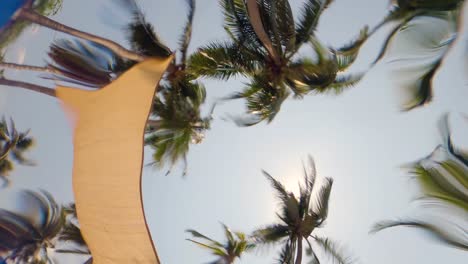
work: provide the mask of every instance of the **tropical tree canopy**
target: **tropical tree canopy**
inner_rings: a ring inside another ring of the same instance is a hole
[[[7,122],[4,117],[0,122],[0,176],[8,185],[8,181],[6,178],[9,174],[14,168],[14,162],[23,165],[33,165],[34,163],[26,158],[25,157],[25,153],[30,150],[34,146],[34,139],[28,136],[29,131],[23,132],[18,132],[13,121]]]
[[[230,39],[223,42],[214,42],[203,47],[190,57],[189,70],[199,76],[205,76],[225,80],[237,75],[246,76],[250,81],[242,91],[234,94],[225,99],[245,98],[247,102],[247,118],[234,119],[240,125],[253,125],[263,121],[271,122],[279,111],[283,102],[292,92],[296,98],[301,98],[312,91],[319,92],[341,92],[344,88],[349,87],[358,82],[362,74],[352,75],[346,75],[342,74],[354,61],[362,44],[367,37],[367,28],[363,30],[357,38],[346,46],[336,49],[327,47],[318,40],[314,33],[317,27],[321,14],[333,2],[328,0],[307,0],[302,9],[302,13],[298,21],[294,20],[291,8],[287,0],[278,1],[264,0],[258,2],[254,0],[220,0],[225,19],[225,29]],[[298,54],[299,49],[307,46],[313,50],[313,56],[303,57]]]
[[[241,257],[244,253],[250,251],[255,248],[255,244],[244,233],[240,232],[234,232],[229,229],[226,225],[222,224],[227,241],[223,243],[216,241],[202,234],[195,230],[190,229],[186,231],[192,235],[194,239],[186,239],[210,251],[212,255],[218,256],[216,260],[209,263],[216,264],[229,264],[233,263],[236,259]],[[203,241],[205,242],[200,242],[199,240]]]
[[[390,227],[401,226],[415,227],[424,230],[439,240],[447,244],[464,250],[468,250],[468,239],[465,228],[468,214],[468,153],[465,149],[458,148],[453,144],[451,134],[447,124],[449,116],[445,116],[442,122],[442,133],[444,136],[444,145],[439,146],[427,157],[415,163],[412,167],[412,173],[421,188],[422,196],[418,201],[425,207],[424,211],[434,215],[423,219],[415,218],[387,221],[381,221],[374,226],[371,232],[376,232]],[[441,208],[443,213],[440,212]]]
[[[210,127],[211,117],[201,117],[201,107],[205,101],[206,95],[205,87],[195,79],[198,78],[186,69],[186,64],[188,49],[191,38],[192,26],[195,10],[195,0],[187,1],[189,9],[188,15],[174,60],[160,84],[154,101],[147,132],[145,143],[154,149],[153,164],[161,167],[167,164],[172,165],[181,160],[186,164],[186,156],[191,143],[197,144],[203,140],[205,131]],[[81,40],[58,40],[51,46],[49,57],[53,60],[49,63],[49,67],[59,73],[53,76],[54,80],[58,80],[95,88],[101,87],[109,83],[122,73],[130,68],[135,62],[120,58],[104,46]],[[163,44],[153,27],[147,20],[135,1],[129,0],[121,0],[117,2],[130,14],[131,19],[125,28],[125,36],[130,45],[132,51],[150,57],[168,57],[172,52]]]
[[[324,178],[322,186],[317,187],[316,180],[317,178],[314,160],[309,155],[309,168],[304,167],[304,182],[300,186],[300,192],[298,197],[292,192],[288,192],[282,184],[265,171],[263,173],[274,189],[279,201],[279,210],[277,214],[280,221],[276,223],[257,230],[253,234],[258,244],[281,244],[282,246],[277,263],[297,264],[302,263],[303,245],[304,241],[308,243],[308,248],[307,253],[311,255],[312,263],[320,263],[315,253],[315,247],[313,247],[311,241],[331,256],[340,263],[350,263],[352,259],[342,256],[335,242],[333,242],[328,238],[322,238],[313,234],[315,229],[323,227],[328,215],[328,206],[333,182],[332,178]],[[312,197],[313,192],[317,197]]]

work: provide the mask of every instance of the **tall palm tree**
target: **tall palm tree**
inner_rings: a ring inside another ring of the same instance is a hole
[[[163,167],[166,163],[174,164],[179,160],[183,161],[186,168],[186,155],[191,143],[201,143],[205,132],[210,126],[211,117],[201,117],[200,109],[206,98],[206,91],[204,86],[196,80],[196,76],[187,70],[186,66],[188,49],[191,38],[192,26],[195,10],[195,0],[188,0],[189,13],[179,43],[178,51],[162,82],[160,83],[157,95],[154,100],[153,106],[149,122],[145,143],[155,149],[153,157],[153,164]],[[102,46],[82,41],[67,41],[62,40],[54,42],[48,55],[52,60],[47,68],[57,72],[53,78],[58,80],[75,83],[89,87],[97,88],[111,82],[113,78],[133,65],[132,61],[121,59],[108,49]],[[132,51],[147,56],[165,57],[170,55],[171,51],[162,42],[155,32],[153,26],[148,22],[143,13],[133,0],[122,0],[118,1],[130,14],[132,18],[128,24],[125,32]]]
[[[31,149],[34,144],[33,138],[29,137],[28,134],[29,131],[23,132],[18,132],[12,119],[9,125],[4,117],[0,122],[0,178],[5,181],[6,186],[9,182],[6,176],[14,169],[13,162],[23,165],[33,165],[34,163],[24,157],[25,153]]]
[[[394,0],[388,13],[381,22],[370,31],[369,36],[381,28],[381,27],[390,23],[396,23],[387,36],[377,57],[374,64],[385,57],[391,47],[398,45],[398,38],[408,41],[411,45],[406,45],[406,49],[394,62],[404,61],[407,62],[412,62],[412,66],[405,65],[405,71],[412,73],[411,80],[403,87],[410,95],[410,97],[404,106],[404,110],[410,110],[416,107],[425,105],[432,100],[432,81],[448,52],[460,33],[461,7],[464,1],[462,0],[429,0],[425,1],[413,0]],[[418,56],[410,56],[419,51],[423,52]]]
[[[187,239],[187,240],[207,249],[214,255],[218,257],[215,261],[209,262],[212,264],[229,264],[233,263],[236,259],[241,257],[244,253],[249,251],[255,248],[255,244],[247,238],[245,234],[241,232],[232,232],[226,225],[222,224],[227,241],[228,242],[222,243],[214,240],[202,234],[197,231],[191,229],[186,231],[191,234],[195,238],[206,242],[202,242],[195,240],[191,239]]]
[[[303,241],[307,242],[308,248],[307,254],[311,254],[313,263],[319,263],[312,243],[320,247],[327,253],[334,257],[339,263],[350,263],[350,259],[342,256],[334,242],[327,238],[323,238],[313,234],[315,229],[323,227],[328,215],[328,207],[333,181],[331,178],[324,178],[324,183],[318,190],[316,186],[316,172],[314,160],[309,156],[309,170],[304,166],[304,185],[300,184],[300,193],[298,198],[294,193],[288,192],[282,184],[265,171],[262,171],[274,189],[280,202],[280,208],[277,214],[280,222],[262,228],[255,231],[253,236],[255,237],[258,244],[282,244],[282,248],[278,259],[279,263],[296,264],[302,263],[304,246]],[[316,199],[312,200],[312,193],[317,193]]]
[[[87,253],[85,244],[81,244],[82,238],[79,229],[72,232],[68,226],[71,225],[70,221],[74,219],[73,215],[74,210],[73,206],[68,208],[59,206],[53,197],[48,193],[44,191],[39,192],[25,191],[21,191],[14,202],[22,205],[22,211],[13,211],[4,209],[0,209],[0,253],[5,263],[38,263],[54,263],[48,254],[49,250],[58,253],[90,254]],[[59,245],[66,241],[71,242],[77,245],[81,245],[84,250],[77,250],[73,248],[67,249]]]
[[[347,45],[341,48],[335,49],[327,47],[318,40],[314,33],[317,27],[319,19],[324,10],[331,4],[332,0],[307,0],[302,9],[302,15],[296,24],[288,0],[275,1],[269,0],[221,0],[225,21],[225,29],[231,40],[222,42],[214,42],[198,50],[189,60],[189,70],[195,74],[223,80],[228,79],[236,75],[243,75],[250,79],[249,83],[242,92],[236,93],[226,99],[246,98],[248,118],[237,120],[239,125],[253,125],[265,120],[270,123],[279,111],[282,103],[292,91],[295,97],[300,98],[312,91],[319,92],[325,92],[330,91],[339,92],[359,81],[361,74],[351,75],[342,74],[354,61],[359,51],[361,45],[368,35],[366,27],[357,38]],[[305,46],[311,47],[315,53],[313,57],[302,57],[297,52]]]
[[[412,173],[420,186],[422,191],[422,196],[419,200],[425,208],[426,212],[436,214],[426,219],[417,219],[382,221],[374,225],[372,232],[377,232],[392,227],[402,226],[415,227],[423,230],[444,243],[463,250],[468,250],[468,238],[466,234],[466,222],[468,214],[468,153],[462,149],[455,147],[452,141],[452,137],[448,128],[448,116],[445,116],[442,122],[443,133],[444,137],[444,144],[437,147],[431,155],[417,162],[413,166]],[[443,214],[437,214],[439,209],[445,209]],[[462,226],[458,225],[456,219],[460,219]]]

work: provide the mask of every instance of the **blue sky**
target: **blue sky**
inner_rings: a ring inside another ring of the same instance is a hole
[[[341,242],[362,263],[394,263],[459,264],[466,263],[466,253],[442,246],[415,230],[402,228],[385,231],[376,235],[368,235],[369,228],[377,221],[411,214],[414,208],[409,202],[417,196],[417,188],[401,165],[428,155],[440,142],[437,130],[437,121],[444,112],[468,112],[466,69],[466,32],[463,32],[435,79],[434,101],[427,107],[405,112],[400,111],[401,97],[398,90],[399,75],[394,72],[400,66],[383,62],[372,69],[360,84],[338,96],[328,95],[310,95],[301,100],[287,99],[275,120],[269,125],[241,128],[222,119],[229,113],[242,113],[243,102],[227,102],[217,108],[214,122],[203,143],[192,147],[189,154],[189,172],[186,178],[180,177],[181,171],[174,170],[170,176],[147,166],[144,171],[144,203],[152,235],[163,263],[205,263],[212,259],[205,251],[184,240],[187,236],[183,230],[193,228],[214,238],[222,238],[221,220],[233,229],[247,232],[275,221],[276,202],[270,186],[260,172],[262,168],[281,180],[289,188],[295,189],[302,176],[301,162],[309,153],[315,158],[319,176],[335,178],[327,226],[318,232]],[[34,167],[18,167],[12,175],[13,188],[47,189],[61,202],[72,202],[71,181],[72,155],[71,130],[58,101],[48,97],[13,88],[0,87],[0,109],[3,115],[13,117],[20,129],[30,129],[38,144],[30,156],[39,164]],[[374,25],[385,15],[388,0],[337,0],[326,12],[320,22],[318,35],[325,43],[336,46],[347,43],[365,24]],[[63,9],[53,18],[74,27],[125,43],[120,31],[126,19],[125,14],[114,8],[110,0],[65,0]],[[140,4],[162,39],[174,50],[186,15],[184,1],[142,0]],[[43,28],[32,27],[7,52],[7,61],[20,62],[24,54],[24,63],[42,65],[47,59],[45,52],[49,42],[65,36]],[[222,15],[216,1],[198,0],[192,48],[226,37],[222,28]],[[373,37],[365,46],[353,70],[364,70],[377,53],[380,44],[389,28],[387,27]],[[242,78],[226,82],[206,81],[210,103],[217,98],[242,88]],[[246,255],[239,263],[271,264],[276,255],[274,251],[261,250],[255,254]],[[38,79],[37,74],[8,71],[6,76],[27,81],[36,81],[52,87],[53,82]],[[290,0],[296,14],[302,1]],[[145,152],[148,162],[151,153],[149,149]]]

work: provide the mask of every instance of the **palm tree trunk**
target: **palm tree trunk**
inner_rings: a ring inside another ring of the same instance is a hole
[[[15,18],[26,20],[54,30],[58,31],[77,37],[91,41],[102,45],[108,48],[114,52],[121,57],[136,61],[142,61],[146,58],[141,55],[131,51],[123,47],[117,43],[113,41],[69,27],[53,20],[36,12],[30,8],[22,8],[17,14]]]
[[[10,86],[14,86],[36,92],[47,95],[52,97],[56,97],[55,91],[54,89],[30,83],[18,81],[7,79],[3,77],[0,77],[0,85]]]
[[[295,264],[301,264],[302,262],[302,250],[303,252],[302,245],[302,237],[299,237],[298,240],[297,247],[297,251]]]
[[[13,63],[0,62],[0,68],[7,69],[24,70],[28,71],[32,71],[48,73],[57,74],[61,74],[61,71],[50,67],[41,67],[37,66],[25,65]]]
[[[280,59],[277,52],[276,52],[270,39],[263,26],[257,2],[257,0],[247,0],[247,8],[249,19],[256,34],[276,64],[279,65],[280,63]]]

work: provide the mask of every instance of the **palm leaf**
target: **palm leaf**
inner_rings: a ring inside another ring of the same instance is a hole
[[[247,75],[255,73],[261,64],[260,58],[248,52],[241,52],[237,46],[230,43],[225,42],[223,43],[213,43],[201,48],[194,54],[190,58],[188,64],[188,71],[198,76],[200,75],[223,80],[226,80],[233,76],[241,74],[243,75]]]
[[[185,24],[183,31],[183,33],[180,38],[179,43],[179,49],[182,55],[181,56],[181,64],[185,64],[187,53],[188,46],[189,46],[192,34],[192,26],[195,10],[196,5],[195,4],[195,0],[187,0],[189,10],[186,23]]]
[[[365,73],[357,73],[355,74],[338,74],[336,77],[335,81],[329,85],[323,88],[314,89],[314,91],[321,93],[329,92],[333,92],[335,94],[339,94],[343,92],[349,88],[356,86],[356,84],[360,82],[363,77],[364,77]]]
[[[302,14],[300,19],[296,26],[296,50],[298,50],[302,44],[308,42],[310,37],[313,33],[317,26],[321,14],[334,0],[307,0],[302,9]]]
[[[433,237],[442,242],[457,248],[464,250],[468,250],[468,235],[466,231],[463,227],[457,227],[461,233],[461,237],[459,237],[452,235],[442,228],[442,225],[436,225],[428,223],[423,221],[415,220],[402,220],[390,221],[381,221],[374,225],[370,232],[375,233],[383,230],[389,228],[401,226],[412,227],[418,228],[434,236]],[[444,223],[445,227],[448,223]]]
[[[284,225],[278,224],[274,224],[257,230],[253,233],[253,237],[254,237],[256,242],[260,244],[267,244],[276,243],[284,239],[285,238],[289,237],[290,233],[289,227]]]
[[[99,88],[111,82],[113,78],[113,67],[115,63],[115,56],[111,51],[104,47],[86,40],[56,40],[51,46],[48,55],[52,62],[48,64],[51,68],[59,71],[61,75],[47,76],[46,78],[77,84],[93,88]]]
[[[325,181],[323,185],[319,191],[315,201],[315,205],[314,212],[319,218],[319,223],[318,225],[322,224],[326,219],[328,215],[328,209],[329,201],[333,183],[333,179],[331,178],[325,178]]]
[[[314,236],[314,241],[321,247],[323,251],[333,258],[333,260],[340,264],[350,264],[356,262],[353,258],[349,256],[345,256],[345,253],[344,253],[342,248],[335,242],[328,238],[324,238],[316,236]]]
[[[334,51],[338,64],[338,70],[342,71],[346,70],[356,59],[359,53],[361,47],[365,42],[369,36],[368,33],[368,28],[366,25],[360,32],[358,37],[351,42],[344,46],[339,48]]]
[[[287,241],[286,241],[280,251],[278,260],[278,264],[294,264],[295,248],[293,242],[292,244],[289,240]]]

